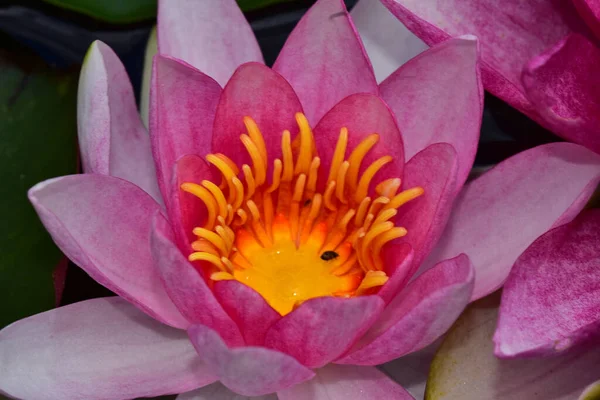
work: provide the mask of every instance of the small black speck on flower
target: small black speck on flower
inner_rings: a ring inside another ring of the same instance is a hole
[[[303,206],[306,207],[311,204],[311,199],[307,199],[304,203]]]
[[[329,261],[334,259],[338,257],[339,255],[334,251],[325,251],[321,256],[320,258],[325,261]]]

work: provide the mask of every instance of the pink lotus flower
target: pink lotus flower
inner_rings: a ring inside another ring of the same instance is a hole
[[[159,2],[158,55],[154,60],[150,98],[150,136],[146,134],[135,106],[131,86],[119,60],[105,44],[95,42],[86,58],[81,77],[79,104],[80,145],[86,174],[56,178],[36,185],[28,194],[45,225],[66,256],[120,297],[88,300],[21,320],[0,331],[0,392],[22,399],[118,399],[186,392],[180,399],[227,398],[230,390],[250,397],[276,392],[279,399],[334,398],[411,398],[407,392],[373,366],[424,348],[445,332],[470,300],[480,298],[501,286],[515,260],[538,236],[575,218],[600,178],[600,157],[577,144],[561,143],[538,147],[510,158],[470,184],[464,185],[475,155],[482,111],[482,95],[476,40],[470,36],[450,39],[412,59],[379,85],[353,24],[341,0],[319,0],[299,22],[272,69],[265,67],[250,28],[233,0],[206,1]]]

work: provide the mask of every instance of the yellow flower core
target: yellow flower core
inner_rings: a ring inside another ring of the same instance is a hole
[[[240,137],[252,161],[253,166],[243,165],[240,169],[224,154],[210,154],[205,158],[222,173],[222,183],[218,186],[209,181],[182,184],[181,189],[200,198],[207,208],[207,219],[204,225],[193,230],[198,239],[190,245],[194,251],[189,257],[190,261],[202,261],[201,266],[213,281],[235,279],[256,290],[281,316],[291,312],[295,306],[308,299],[325,296],[349,297],[371,293],[388,280],[381,252],[386,244],[407,234],[406,229],[393,224],[397,208],[422,194],[424,189],[417,187],[398,192],[402,182],[397,178],[384,180],[375,187],[376,198],[369,197],[369,187],[374,176],[382,167],[393,160],[389,155],[377,159],[360,173],[361,162],[380,137],[372,133],[353,149],[347,159],[348,130],[342,127],[332,158],[327,181],[322,183],[324,190],[319,191],[317,179],[320,161],[311,129],[304,115],[297,112],[296,117],[300,132],[293,143],[289,131],[284,131],[281,138],[282,158],[273,160],[272,183],[267,183],[268,155],[263,137],[253,118],[245,117],[244,122],[248,133]]]

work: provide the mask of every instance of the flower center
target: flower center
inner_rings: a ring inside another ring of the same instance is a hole
[[[351,297],[374,292],[388,280],[381,251],[386,244],[407,234],[406,228],[395,226],[393,220],[400,206],[422,194],[424,189],[417,187],[399,191],[401,184],[400,178],[385,179],[376,185],[373,198],[369,196],[371,182],[376,173],[393,159],[389,156],[380,157],[360,173],[361,162],[380,137],[376,134],[369,135],[351,151],[347,160],[348,130],[342,127],[332,158],[327,180],[322,183],[323,190],[318,189],[318,176],[320,163],[312,131],[304,115],[299,112],[296,117],[300,133],[292,143],[289,130],[282,133],[282,158],[273,160],[272,181],[267,183],[268,155],[263,137],[255,122],[249,117],[243,118],[247,131],[240,138],[252,161],[252,167],[245,164],[240,168],[224,154],[210,154],[205,158],[222,173],[222,183],[218,186],[209,181],[182,184],[181,189],[200,198],[207,208],[207,219],[204,225],[193,230],[197,238],[191,245],[190,261],[199,261],[201,267],[213,281],[235,279],[256,290],[281,316],[291,312],[295,306],[308,299],[325,296]]]

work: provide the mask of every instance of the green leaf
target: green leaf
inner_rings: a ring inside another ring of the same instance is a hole
[[[282,3],[294,1],[295,0],[237,0],[238,4],[243,11],[252,11],[279,3]]]
[[[52,273],[63,257],[40,222],[27,197],[27,190],[36,183],[49,178],[76,172],[76,94],[77,74],[58,75],[50,71],[42,61],[36,58],[19,56],[19,64],[15,63],[16,55],[0,51],[0,174],[1,188],[0,227],[0,328],[16,320],[54,307],[56,301]]]

